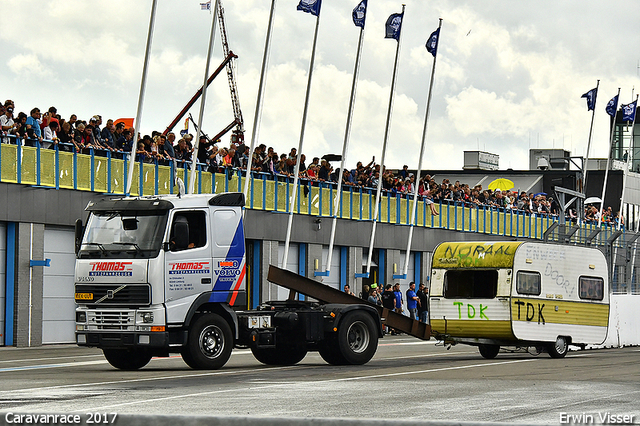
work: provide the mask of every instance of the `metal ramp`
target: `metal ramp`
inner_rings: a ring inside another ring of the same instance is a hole
[[[429,340],[431,336],[431,329],[430,325],[423,323],[401,314],[389,310],[380,306],[374,305],[362,299],[348,294],[292,272],[270,264],[267,280],[281,286],[293,291],[313,298],[324,303],[355,304],[364,304],[376,307],[382,320],[382,323],[399,331],[423,340]]]

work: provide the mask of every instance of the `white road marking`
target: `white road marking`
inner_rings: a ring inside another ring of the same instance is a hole
[[[395,346],[414,345],[435,345],[439,343],[440,342],[434,341],[410,341],[412,342],[384,343],[379,343],[378,346]]]
[[[312,387],[322,383],[330,383],[372,379],[429,373],[483,367],[537,361],[537,359],[528,359],[524,360],[517,360],[498,362],[491,362],[454,367],[447,367],[432,369],[380,374],[365,376],[357,376],[345,378],[313,381],[302,381],[295,383],[298,385],[307,385]],[[184,398],[196,398],[201,396],[236,392],[240,392],[244,394],[248,391],[254,392],[258,390],[292,385],[290,381],[284,383],[272,384],[260,386],[251,386],[233,389],[229,389],[201,392],[140,400],[132,401],[80,410],[74,412],[90,412],[103,410],[132,405],[174,400]]]
[[[94,365],[107,363],[107,361],[103,359],[104,360],[90,361],[76,362],[53,364],[16,367],[1,368],[0,373],[5,372],[10,372],[30,370],[58,368],[74,366]]]
[[[2,360],[0,363],[6,363],[27,362],[41,361],[54,360],[66,359],[75,358],[83,358],[100,357],[104,356],[101,354],[94,355],[88,355],[74,356],[54,357],[42,358],[20,359]]]

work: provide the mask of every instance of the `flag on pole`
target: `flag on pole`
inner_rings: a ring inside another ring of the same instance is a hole
[[[185,119],[184,130],[183,128],[180,132],[180,134],[183,138],[187,133],[188,135],[189,127],[189,118],[187,118]]]
[[[356,7],[353,11],[353,21],[355,25],[364,29],[366,17],[367,0],[362,0]]]
[[[597,93],[597,88],[594,88],[581,96],[581,98],[586,98],[587,102],[588,111],[594,110],[596,101]]]
[[[635,117],[637,100],[632,103],[624,105],[624,103],[621,107],[621,108],[623,112],[623,121],[634,121]]]
[[[310,13],[315,16],[319,16],[321,4],[321,0],[300,0],[296,10],[300,10],[304,12]]]
[[[204,3],[200,3],[201,9],[202,10],[211,10],[211,0],[208,1]]]
[[[438,43],[440,28],[439,28],[431,34],[426,44],[426,47],[429,53],[431,53],[435,58],[437,51]]]
[[[610,116],[615,117],[617,111],[618,101],[618,95],[617,95],[609,101],[606,107],[606,111]]]
[[[385,25],[386,31],[385,38],[393,38],[399,41],[400,36],[403,17],[403,13],[398,13],[390,15]]]

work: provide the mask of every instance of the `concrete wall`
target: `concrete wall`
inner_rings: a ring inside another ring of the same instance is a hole
[[[603,347],[620,347],[625,346],[640,345],[640,323],[638,313],[638,306],[640,306],[640,295],[611,295],[610,302],[610,309],[608,335]]]

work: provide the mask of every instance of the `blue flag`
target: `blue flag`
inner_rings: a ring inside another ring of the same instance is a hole
[[[305,12],[310,13],[315,16],[319,16],[320,12],[321,4],[321,0],[300,0],[299,5],[298,3],[297,9]]]
[[[366,17],[367,0],[362,0],[356,7],[353,11],[353,21],[355,25],[364,29]]]
[[[615,117],[617,111],[618,101],[618,95],[617,95],[609,101],[606,107],[606,111],[610,116]]]
[[[621,107],[623,113],[623,117],[622,120],[625,121],[634,121],[635,117],[637,100],[632,103],[624,105],[624,103]]]
[[[403,13],[398,13],[390,15],[385,25],[386,31],[385,38],[393,38],[399,41],[401,30],[403,15]]]
[[[594,110],[596,101],[597,93],[597,88],[594,88],[581,96],[581,98],[586,98],[587,102],[588,111]]]
[[[435,58],[437,51],[439,35],[440,28],[439,28],[431,34],[426,44],[426,47],[429,53],[431,53]]]

